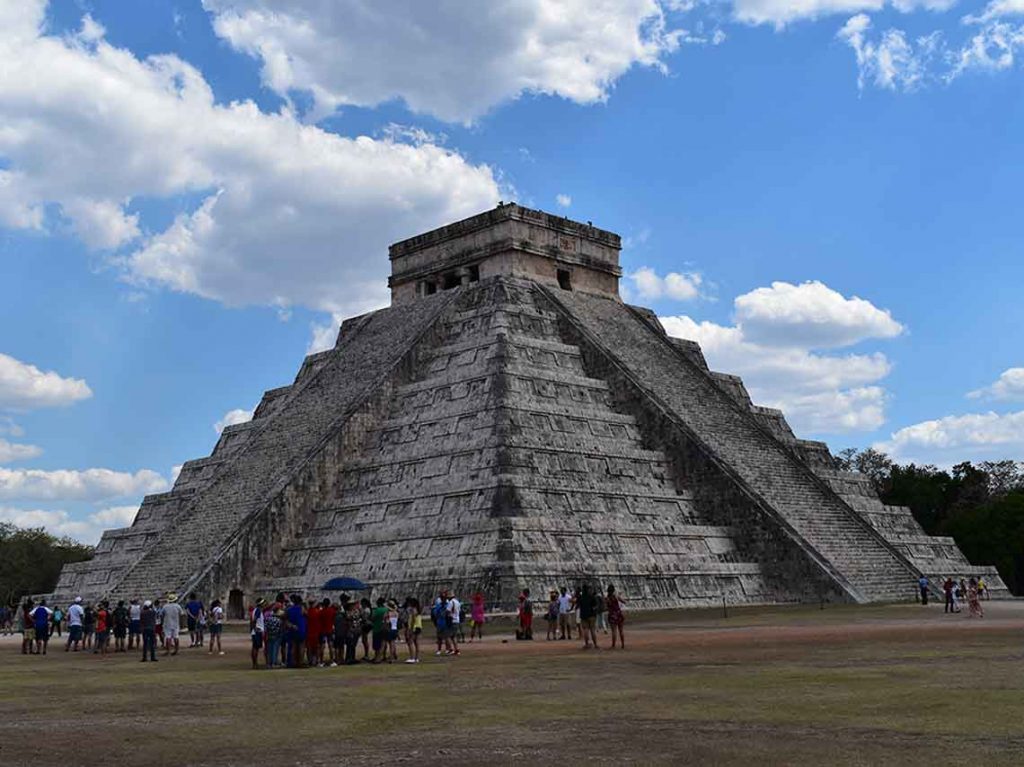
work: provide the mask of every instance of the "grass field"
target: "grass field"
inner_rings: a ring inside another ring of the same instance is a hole
[[[217,765],[478,764],[636,764],[993,765],[1024,765],[1024,603],[987,603],[984,621],[942,615],[942,605],[760,609],[658,613],[628,616],[626,650],[585,652],[575,642],[544,642],[506,642],[508,625],[492,624],[483,644],[468,645],[460,659],[425,657],[423,664],[251,672],[244,630],[229,631],[224,658],[191,649],[157,664],[140,664],[136,655],[100,657],[64,652],[55,639],[47,656],[21,656],[18,637],[0,638],[0,765]]]

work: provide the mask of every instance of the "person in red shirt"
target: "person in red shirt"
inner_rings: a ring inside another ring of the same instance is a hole
[[[100,603],[99,608],[96,614],[96,629],[94,654],[98,653],[102,655],[106,655],[110,631],[110,614],[108,610],[108,605],[105,601]]]
[[[321,647],[320,638],[322,608],[315,600],[309,599],[307,609],[307,623],[306,648],[309,666],[317,666],[321,665],[320,651]]]
[[[335,654],[334,631],[334,625],[337,612],[337,608],[328,597],[321,602],[321,623],[319,632],[320,652],[320,657],[323,664],[327,666],[327,657],[330,660],[329,664],[332,668],[337,666],[337,658]]]

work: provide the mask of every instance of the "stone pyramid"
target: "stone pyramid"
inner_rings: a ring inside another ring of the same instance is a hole
[[[636,607],[657,607],[829,600],[859,602],[912,599],[918,577],[984,575],[996,593],[1006,590],[994,568],[971,566],[949,538],[927,537],[906,508],[883,506],[863,476],[838,472],[825,444],[796,439],[779,411],[753,405],[739,378],[710,371],[697,344],[668,337],[651,311],[623,304],[618,294],[620,237],[610,232],[511,204],[392,245],[392,306],[344,322],[334,349],[307,357],[293,384],[266,392],[251,422],[226,428],[210,457],[186,463],[171,492],[147,497],[131,527],[105,532],[92,561],[65,566],[55,596],[149,596],[171,590],[224,598],[236,615],[253,596],[287,589],[316,594],[331,576],[357,576],[380,594],[428,596],[444,585],[465,595],[482,589],[491,604],[510,607],[524,585],[541,594],[549,587],[582,581],[614,582]]]

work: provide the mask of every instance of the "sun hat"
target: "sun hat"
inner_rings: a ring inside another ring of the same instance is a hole
[[[81,596],[77,596],[74,601],[75,601],[76,604],[80,604],[83,600]]]
[[[170,592],[167,595],[167,601],[171,602],[173,603],[178,601],[178,596],[176,593]]]
[[[151,607],[152,605],[152,601],[147,599],[143,602],[143,606],[146,607]]]

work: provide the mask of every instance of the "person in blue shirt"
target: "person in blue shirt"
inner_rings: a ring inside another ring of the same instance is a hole
[[[196,592],[191,592],[186,607],[187,626],[190,634],[190,647],[202,646],[202,642],[198,638],[198,624],[200,616],[204,608],[203,604],[197,597]]]
[[[52,610],[46,606],[46,601],[44,598],[33,611],[32,614],[35,632],[35,639],[37,647],[37,654],[41,653],[46,654],[52,615]]]
[[[288,667],[303,667],[303,649],[306,637],[306,616],[304,611],[302,597],[297,594],[291,594],[291,604],[286,611],[286,620],[288,624],[288,638],[289,644]]]

